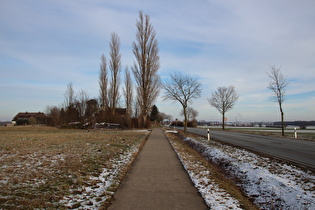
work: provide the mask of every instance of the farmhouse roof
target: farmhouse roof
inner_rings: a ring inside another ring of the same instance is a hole
[[[40,118],[44,118],[47,116],[42,112],[19,112],[13,119],[12,121],[17,121],[19,119],[28,119],[32,117],[36,118],[36,119]]]

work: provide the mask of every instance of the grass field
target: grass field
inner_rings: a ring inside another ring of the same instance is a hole
[[[132,131],[93,130],[89,132],[86,130],[70,130],[47,127],[41,127],[23,126],[21,127],[0,127],[0,209],[17,209],[21,208],[25,209],[40,208],[67,208],[58,201],[72,194],[83,194],[84,189],[98,187],[97,182],[101,182],[97,177],[106,169],[110,169],[116,167],[115,160],[136,148],[136,152],[142,146],[150,132]],[[91,199],[95,202],[103,203],[104,207],[114,191],[118,188],[120,181],[127,171],[131,163],[130,161],[119,165],[119,174],[111,181],[111,185],[97,198]]]

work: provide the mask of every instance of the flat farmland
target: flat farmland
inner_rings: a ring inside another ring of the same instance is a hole
[[[41,127],[23,126],[21,127],[0,127],[0,209],[59,208],[72,208],[87,207],[104,209],[110,204],[111,198],[128,170],[133,160],[144,143],[150,132],[145,130],[127,130],[121,131],[117,130],[74,130],[60,129],[49,127]]]

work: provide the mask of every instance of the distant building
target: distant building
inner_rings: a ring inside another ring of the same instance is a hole
[[[27,125],[32,124],[30,125],[39,124],[45,124],[46,122],[46,116],[44,113],[40,112],[19,112],[12,120],[12,124],[21,125]]]

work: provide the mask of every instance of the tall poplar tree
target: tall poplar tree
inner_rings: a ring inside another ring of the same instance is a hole
[[[150,16],[144,15],[141,10],[139,13],[139,18],[136,24],[137,29],[136,36],[136,40],[133,44],[133,53],[135,56],[136,60],[132,68],[135,79],[137,86],[137,102],[140,108],[140,121],[139,123],[141,127],[148,127],[149,123],[148,124],[149,118],[150,110],[159,93],[160,83],[160,78],[158,74],[158,70],[160,66],[159,61],[159,53],[158,42],[156,38],[156,34],[154,29],[150,22]]]
[[[119,90],[120,80],[121,62],[120,45],[120,40],[118,36],[114,31],[111,36],[110,47],[110,56],[109,67],[111,74],[110,86],[109,93],[109,103],[113,116],[115,113],[115,111],[117,107],[119,98],[120,96]]]
[[[100,93],[100,103],[101,108],[105,111],[108,107],[108,84],[107,67],[106,58],[103,53],[101,58],[100,69],[99,79]]]

